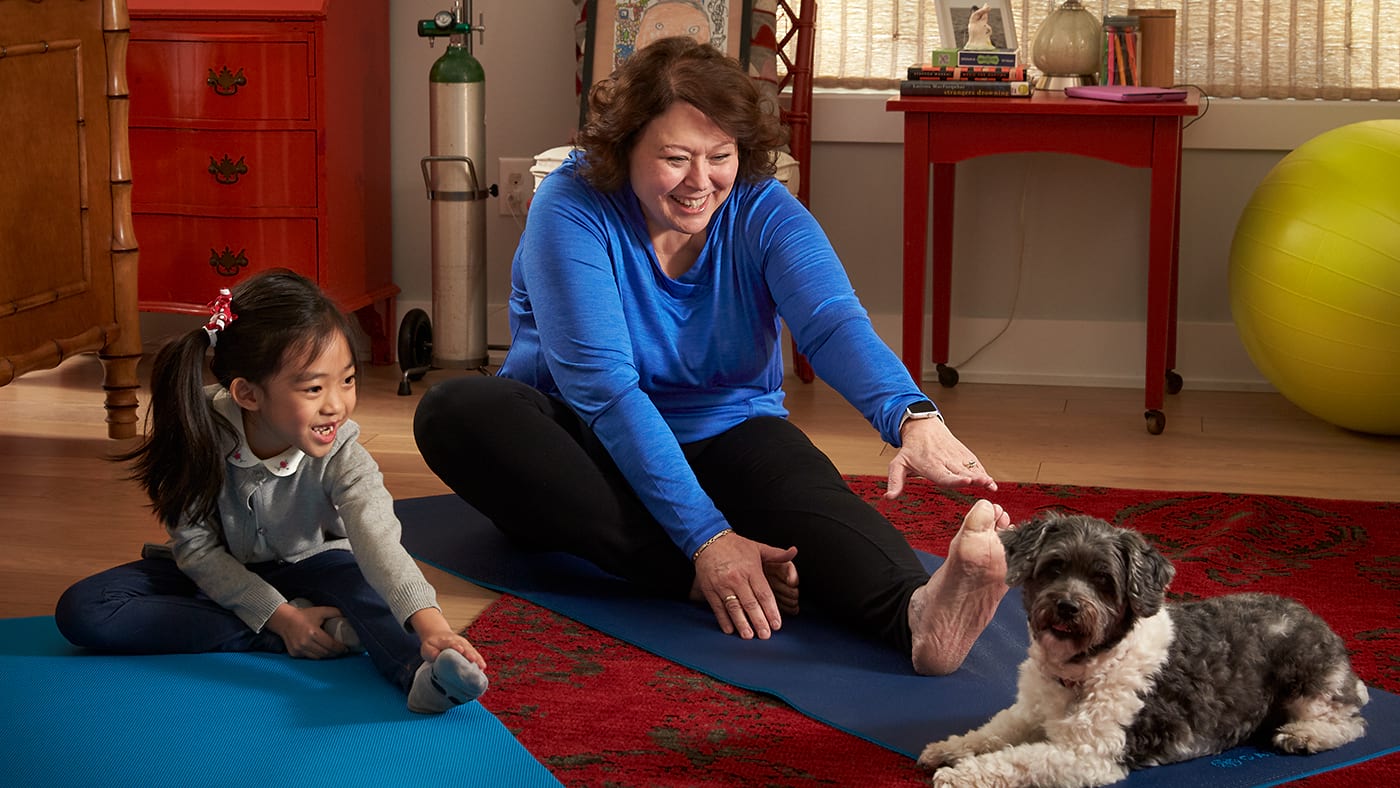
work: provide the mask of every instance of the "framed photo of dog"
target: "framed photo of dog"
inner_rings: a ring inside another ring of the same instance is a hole
[[[1018,46],[1014,21],[1009,0],[935,0],[941,49],[983,49],[1016,50]]]

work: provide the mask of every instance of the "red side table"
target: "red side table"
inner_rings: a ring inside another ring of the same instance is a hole
[[[903,362],[917,382],[921,380],[923,351],[922,321],[926,286],[929,202],[932,194],[933,280],[931,350],[941,384],[949,388],[957,383],[957,371],[948,364],[955,163],[980,156],[1008,153],[1053,152],[1076,154],[1151,170],[1145,384],[1145,416],[1149,433],[1159,434],[1165,429],[1164,392],[1179,392],[1183,381],[1175,371],[1177,286],[1181,145],[1184,118],[1199,114],[1199,92],[1191,88],[1185,101],[1124,103],[1068,98],[1058,91],[1040,91],[1030,98],[891,97],[886,110],[904,113]]]

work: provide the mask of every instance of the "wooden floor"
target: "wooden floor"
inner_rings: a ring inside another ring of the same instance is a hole
[[[962,384],[953,390],[930,390],[954,429],[999,480],[1158,489],[1230,491],[1373,500],[1400,500],[1400,440],[1346,432],[1315,419],[1273,394],[1192,391],[1167,398],[1167,432],[1153,437],[1145,431],[1140,390]],[[88,355],[52,370],[28,375],[0,389],[0,616],[49,615],[61,591],[80,577],[137,557],[142,542],[165,538],[122,466],[103,460],[104,455],[129,444],[106,439],[99,361]],[[419,396],[432,384],[458,372],[433,371],[406,397],[397,396],[398,369],[373,367],[362,382],[357,413],[365,445],[379,461],[392,495],[403,498],[447,492],[418,456],[411,434],[411,418]],[[845,402],[822,382],[807,385],[790,381],[788,403],[794,418],[846,473],[884,475],[891,451]],[[464,627],[496,596],[425,565],[450,621]]]

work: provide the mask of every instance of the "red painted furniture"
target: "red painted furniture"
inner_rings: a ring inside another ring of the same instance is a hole
[[[797,197],[804,206],[810,207],[811,161],[811,122],[816,4],[815,0],[777,0],[776,11],[788,24],[787,32],[777,43],[776,54],[784,65],[784,73],[779,82],[779,92],[790,89],[790,104],[782,113],[782,120],[789,130],[789,147],[798,167],[799,181]],[[815,373],[808,359],[799,352],[793,338],[792,347],[794,372],[803,383],[812,383],[815,379]]]
[[[1151,170],[1145,398],[1147,428],[1154,435],[1165,428],[1164,391],[1178,392],[1182,381],[1174,370],[1176,350],[1177,253],[1179,214],[1182,119],[1199,113],[1199,93],[1192,88],[1185,102],[1122,103],[1066,98],[1061,92],[1042,91],[1029,98],[894,97],[887,101],[886,110],[904,113],[903,361],[917,382],[921,380],[923,351],[922,323],[926,284],[929,201],[932,192],[933,282],[931,349],[941,385],[949,388],[957,383],[957,371],[948,365],[955,163],[984,155],[1029,152],[1056,152],[1082,155]],[[934,171],[930,190],[929,167]]]
[[[135,224],[142,251],[139,287],[140,309],[200,314],[221,287],[229,287],[257,270],[286,266],[315,280],[347,311],[357,313],[371,340],[373,362],[392,363],[397,286],[392,283],[390,226],[388,8],[387,0],[129,0],[131,37],[128,67],[131,103],[131,143]]]

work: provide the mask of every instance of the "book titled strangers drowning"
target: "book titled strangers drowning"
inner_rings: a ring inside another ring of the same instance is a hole
[[[900,82],[900,93],[904,96],[944,96],[967,97],[1030,97],[1033,91],[1030,81],[958,80],[905,80]]]

